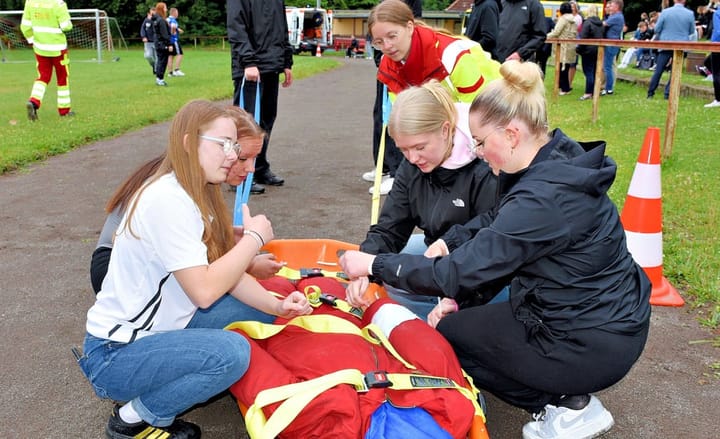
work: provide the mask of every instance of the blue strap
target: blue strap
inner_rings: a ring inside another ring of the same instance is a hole
[[[249,173],[246,178],[236,189],[236,195],[233,216],[233,222],[234,226],[243,226],[242,206],[248,203],[254,175],[254,173]],[[256,123],[260,124],[260,102],[261,86],[258,82],[255,95],[255,101],[254,116]],[[245,78],[243,78],[241,86],[240,95],[239,107],[244,109],[244,92]]]
[[[389,117],[392,105],[389,100],[389,95],[387,85],[383,85],[383,98],[382,109],[383,125],[387,125],[389,121]]]

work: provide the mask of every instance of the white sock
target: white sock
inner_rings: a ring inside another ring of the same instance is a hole
[[[119,413],[121,420],[125,422],[130,424],[134,424],[143,421],[139,414],[133,408],[131,403],[128,403],[120,408]]]

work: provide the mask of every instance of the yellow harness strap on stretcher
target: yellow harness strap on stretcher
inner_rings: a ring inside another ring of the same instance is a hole
[[[300,270],[293,269],[287,266],[283,266],[276,274],[278,276],[284,277],[291,280],[301,280],[299,279],[314,277],[312,276],[303,276]],[[331,271],[320,269],[319,268],[317,277],[321,277],[332,278],[344,283],[347,283],[349,280],[348,276],[342,271]]]
[[[370,343],[383,346],[399,361],[407,368],[416,369],[412,364],[403,359],[380,329],[376,325],[371,323],[361,329],[345,319],[331,315],[307,315],[293,318],[285,325],[267,324],[255,321],[239,321],[226,326],[225,329],[237,329],[241,330],[253,339],[266,339],[279,333],[289,326],[296,326],[315,333],[347,334],[360,336]]]

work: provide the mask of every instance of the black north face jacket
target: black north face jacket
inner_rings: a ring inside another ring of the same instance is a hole
[[[426,174],[406,160],[402,161],[396,173],[393,187],[384,204],[378,222],[370,228],[365,241],[359,246],[362,251],[373,254],[384,253],[396,253],[401,251],[416,227],[424,232],[426,245],[431,244],[448,231],[451,226],[465,223],[479,215],[491,211],[495,204],[497,193],[497,180],[486,163],[478,158],[460,168],[451,170],[439,167]]]

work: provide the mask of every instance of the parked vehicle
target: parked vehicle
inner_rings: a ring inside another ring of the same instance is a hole
[[[286,16],[288,27],[288,38],[295,54],[299,54],[305,51],[309,52],[314,55],[319,47],[321,52],[324,52],[327,48],[331,48],[333,44],[332,23],[332,11],[319,8],[308,8],[286,7]]]

